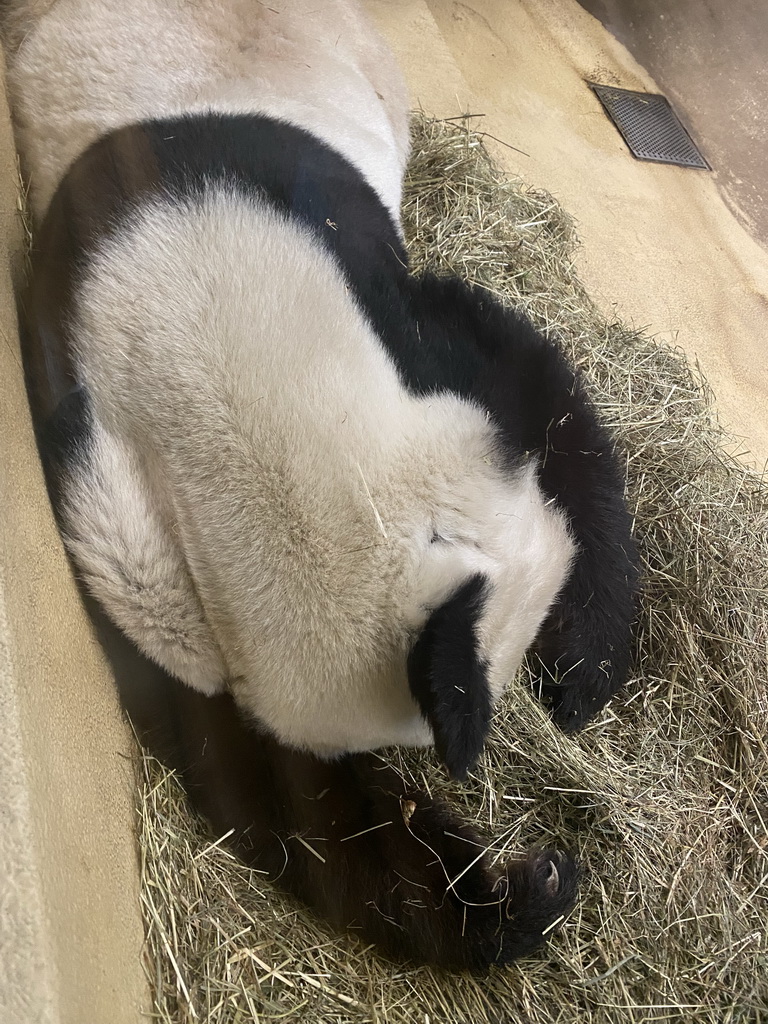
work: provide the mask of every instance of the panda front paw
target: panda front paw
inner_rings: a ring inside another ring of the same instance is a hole
[[[632,641],[631,619],[628,611],[621,616],[613,616],[606,610],[594,609],[589,605],[577,614],[553,616],[540,633],[535,648],[539,663],[539,679],[534,689],[535,694],[546,703],[555,724],[568,734],[578,731],[600,712],[613,695],[625,684],[629,671]]]

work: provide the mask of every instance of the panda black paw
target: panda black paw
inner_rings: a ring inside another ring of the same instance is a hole
[[[549,936],[574,906],[578,889],[579,869],[575,860],[567,854],[551,849],[533,851],[524,859],[508,863],[494,881],[486,871],[487,898],[484,904],[480,891],[466,915],[465,938],[472,951],[469,959],[474,967],[482,969],[495,964],[504,965],[533,952],[544,944]]]
[[[537,692],[547,705],[553,722],[566,734],[578,732],[603,709],[613,692],[612,688],[591,685],[591,681],[578,678],[560,683],[551,683],[541,684]]]
[[[566,733],[577,732],[599,713],[611,698],[625,683],[629,669],[631,638],[629,629],[613,642],[577,626],[559,632],[543,630],[536,647],[541,670],[539,682],[534,686],[534,693],[546,703],[555,724]]]

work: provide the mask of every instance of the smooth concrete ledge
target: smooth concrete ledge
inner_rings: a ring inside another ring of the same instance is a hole
[[[138,860],[134,837],[135,788],[131,763],[133,745],[120,711],[109,672],[84,612],[50,512],[33,436],[21,369],[11,271],[21,243],[15,154],[5,98],[0,91],[0,387],[0,779],[0,1021],[4,1024],[139,1024],[150,1005],[142,963],[143,930],[140,913]]]
[[[575,0],[366,0],[366,6],[392,45],[405,70],[415,101],[438,118],[466,112],[486,115],[473,124],[517,149],[486,140],[495,158],[509,172],[551,192],[576,220],[583,245],[577,264],[584,284],[603,310],[683,348],[691,359],[699,362],[716,395],[722,423],[745,442],[747,461],[763,469],[768,458],[768,371],[765,342],[768,319],[768,254],[748,233],[731,210],[712,174],[634,160],[584,79],[640,90],[660,92],[655,82],[623,46]]]

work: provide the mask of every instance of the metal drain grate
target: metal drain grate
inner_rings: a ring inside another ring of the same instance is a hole
[[[600,100],[607,113],[622,135],[633,155],[639,159],[666,163],[695,168],[710,169],[708,164],[693,142],[665,96],[631,91],[588,82]]]

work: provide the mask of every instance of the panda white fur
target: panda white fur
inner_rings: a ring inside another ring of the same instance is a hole
[[[537,636],[552,677],[570,670],[576,689],[557,691],[562,725],[580,725],[620,684],[624,676],[635,572],[621,482],[609,442],[565,359],[525,321],[462,283],[409,275],[398,212],[407,147],[407,92],[389,51],[351,0],[294,0],[271,7],[253,0],[59,0],[4,5],[9,78],[18,140],[40,236],[30,321],[47,371],[36,375],[43,452],[65,541],[81,578],[119,628],[157,664],[204,694],[229,689],[239,705],[286,744],[327,756],[393,744],[436,744],[452,773],[461,778],[479,754],[493,706]]]
[[[409,149],[407,89],[394,58],[355,0],[289,0],[273,5],[257,0],[188,1],[180,0],[2,0],[9,83],[18,143],[31,183],[30,202],[35,219],[40,220],[67,168],[89,145],[113,129],[142,121],[210,111],[235,114],[261,113],[300,126],[344,156],[366,177],[396,221],[399,217],[403,173]]]

